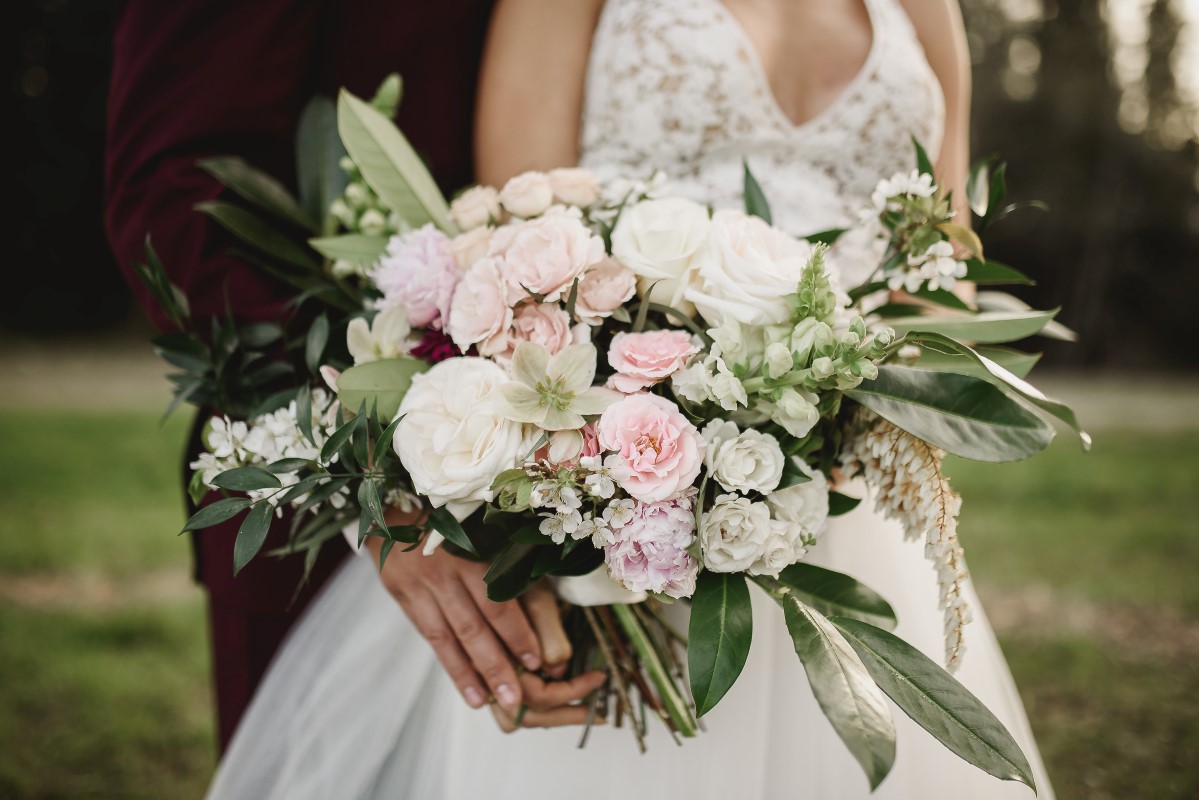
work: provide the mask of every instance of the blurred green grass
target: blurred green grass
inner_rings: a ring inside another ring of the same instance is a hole
[[[0,410],[0,516],[5,520],[0,555],[0,798],[180,798],[201,796],[214,762],[203,595],[188,583],[189,547],[175,535],[183,514],[178,464],[187,420],[179,417],[160,429],[154,413]],[[1199,473],[1199,431],[1172,433],[1100,433],[1094,453],[1084,457],[1070,441],[1060,441],[1041,457],[1023,465],[990,465],[953,461],[949,471],[966,498],[961,529],[970,562],[1020,687],[1060,798],[1192,798],[1199,794],[1199,611],[1199,582],[1194,579],[1199,547],[1199,499],[1193,489]]]

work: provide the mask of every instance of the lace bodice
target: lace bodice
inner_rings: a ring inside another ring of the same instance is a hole
[[[607,177],[643,177],[656,168],[668,173],[672,191],[719,208],[742,205],[742,158],[747,160],[770,202],[776,224],[797,235],[853,224],[879,179],[914,166],[913,135],[935,156],[942,138],[944,111],[943,93],[899,0],[865,0],[874,38],[862,69],[830,106],[808,122],[793,124],[776,101],[756,51],[740,23],[719,0],[607,0],[594,37],[587,75],[580,143],[580,163]],[[874,266],[857,250],[874,246],[866,230],[842,238],[838,262],[851,286]]]

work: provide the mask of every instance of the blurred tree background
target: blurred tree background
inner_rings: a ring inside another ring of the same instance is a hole
[[[1190,308],[1199,288],[1199,4],[1195,0],[963,0],[974,63],[974,153],[998,153],[1008,161],[1013,200],[1042,199],[1052,213],[1022,212],[992,231],[990,255],[1030,273],[1039,283],[1019,293],[1037,307],[1064,306],[1061,319],[1081,333],[1078,345],[1050,344],[1046,363],[1074,367],[1198,367],[1199,353],[1185,334]],[[17,247],[9,279],[17,285],[0,298],[0,327],[32,334],[112,328],[134,313],[107,249],[101,224],[103,117],[112,4],[79,0],[22,0],[17,6],[7,119],[16,119],[15,190],[9,193]]]

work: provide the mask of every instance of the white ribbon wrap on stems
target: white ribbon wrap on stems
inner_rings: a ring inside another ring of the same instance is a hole
[[[561,599],[574,605],[588,607],[592,606],[633,604],[647,601],[648,595],[644,592],[632,592],[609,577],[606,567],[602,566],[585,575],[560,577],[553,579],[557,593]]]

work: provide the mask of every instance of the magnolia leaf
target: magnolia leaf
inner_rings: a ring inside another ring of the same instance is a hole
[[[390,73],[380,84],[370,102],[371,106],[390,119],[394,118],[398,110],[403,88],[401,77],[398,73]]]
[[[829,491],[829,517],[839,516],[850,513],[862,502],[862,498],[856,498],[839,492]]]
[[[977,314],[930,315],[893,318],[886,320],[886,324],[901,335],[910,331],[937,332],[956,339],[967,340],[985,344],[1016,341],[1043,331],[1060,309],[1047,310],[1009,311],[1000,312],[984,311]],[[982,301],[980,297],[977,301],[982,308]]]
[[[309,245],[324,257],[336,261],[346,261],[358,266],[368,266],[374,264],[386,252],[387,238],[380,236],[369,236],[361,234],[346,234],[338,236],[314,238],[308,240]]]
[[[700,573],[693,596],[689,627],[687,655],[691,689],[697,716],[702,716],[710,711],[730,689],[741,673],[749,653],[753,627],[751,603],[748,587],[742,575],[705,571]]]
[[[343,193],[349,179],[339,163],[346,153],[337,130],[337,111],[331,99],[316,95],[307,105],[302,113],[297,133],[296,152],[297,176],[301,203],[307,215],[318,222],[320,232],[330,233],[335,224],[329,214],[329,208]]]
[[[807,241],[813,244],[823,244],[831,246],[845,233],[850,229],[846,228],[834,228],[810,234],[802,237]]]
[[[306,364],[310,373],[316,373],[321,365],[321,358],[327,346],[330,330],[330,326],[327,313],[321,313],[313,322],[306,336],[305,355]]]
[[[220,201],[210,201],[197,204],[194,208],[210,217],[236,237],[262,253],[273,257],[287,264],[305,269],[316,269],[317,265],[307,251],[288,236],[270,225],[258,216],[239,206]]]
[[[890,771],[895,759],[896,731],[885,698],[860,658],[842,634],[821,614],[803,603],[792,594],[781,598],[787,627],[820,707],[867,776],[872,790],[878,787]]]
[[[1035,790],[1035,784],[1029,763],[1012,736],[991,711],[946,671],[914,647],[892,634],[855,619],[833,618],[832,622],[856,652],[879,687],[910,717],[950,750],[971,764],[998,778],[1024,783]]]
[[[405,357],[370,362],[352,367],[341,373],[337,379],[338,395],[343,407],[356,408],[365,403],[367,408],[375,408],[379,418],[391,419],[397,414],[401,401],[408,390],[415,375],[427,370],[430,365],[422,360]]]
[[[944,352],[939,349],[923,348],[918,360],[911,366],[920,369],[926,369],[943,372],[952,372],[986,378],[990,376],[988,371],[971,358],[954,352]],[[1008,348],[979,346],[974,350],[1019,377],[1026,377],[1041,358],[1041,353],[1027,353]]]
[[[842,616],[862,620],[892,631],[897,623],[895,612],[886,600],[876,592],[848,575],[811,564],[800,562],[785,568],[776,579],[765,579],[773,584],[797,595],[802,602],[828,616]]]
[[[932,163],[925,149],[919,141],[913,136],[911,140],[916,153],[917,170],[921,173],[930,175],[935,177],[935,171]]]
[[[450,218],[448,205],[427,168],[395,125],[376,109],[343,89],[338,99],[338,128],[345,147],[361,171],[365,181],[379,196],[385,205],[409,225],[415,227],[431,222],[450,236],[459,232]]]
[[[748,215],[759,217],[768,224],[772,224],[772,216],[769,204],[761,187],[751,171],[747,161],[743,158],[744,188],[744,196],[745,210]]]
[[[1008,293],[991,290],[977,292],[976,301],[979,310],[989,312],[1025,312],[1033,310],[1026,302]],[[1055,320],[1046,324],[1039,334],[1048,338],[1072,342],[1077,341],[1077,334],[1066,326]]]
[[[983,248],[982,243],[977,234],[971,229],[960,224],[945,221],[936,227],[952,240],[968,250],[975,258],[983,259]]]
[[[884,365],[879,367],[877,378],[865,381],[847,395],[901,429],[929,443],[961,457],[988,462],[1000,462],[1021,460],[1044,450],[1053,438],[1054,432],[1041,418],[1026,409],[990,382],[971,376]]]
[[[280,182],[269,175],[248,165],[242,158],[234,156],[224,156],[200,160],[197,164],[221,183],[244,199],[284,221],[310,231],[315,230],[316,224]]]
[[[969,205],[974,214],[980,217],[984,217],[988,214],[989,202],[991,157],[977,161],[971,168],[967,182],[966,192]]]
[[[1032,285],[1036,283],[1021,272],[1005,264],[989,259],[984,261],[976,258],[966,260],[967,272],[963,280],[979,284],[1013,284]]]

